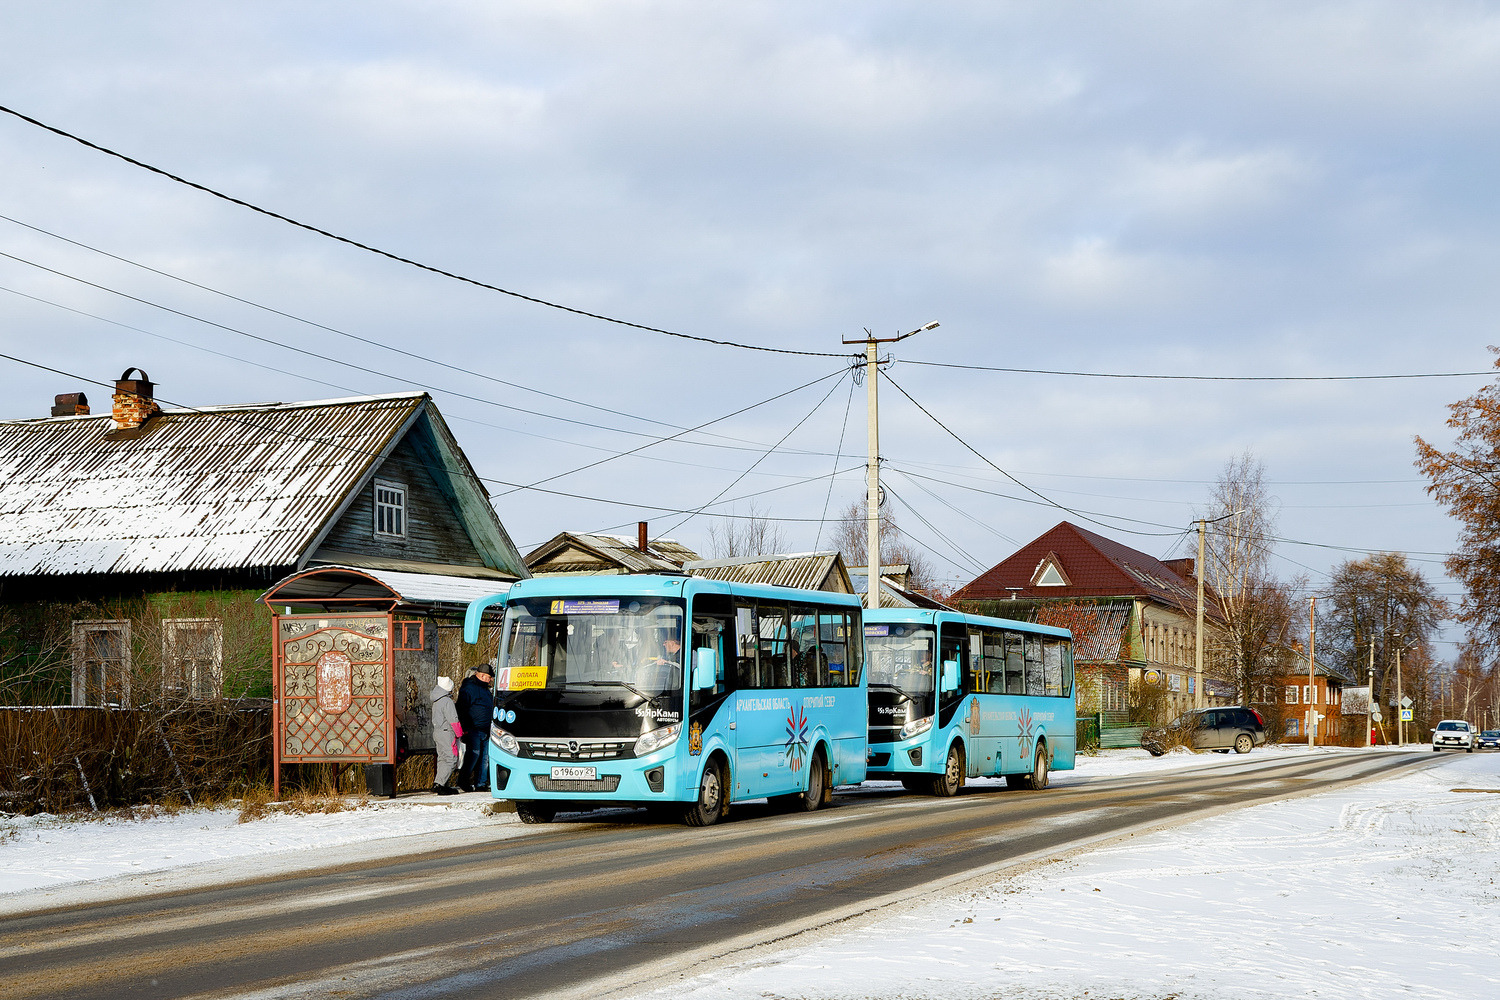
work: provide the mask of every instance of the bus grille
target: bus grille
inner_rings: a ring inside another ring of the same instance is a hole
[[[567,760],[609,760],[626,756],[633,745],[633,741],[575,740],[527,740],[522,742],[531,758]]]
[[[576,779],[554,779],[544,775],[533,775],[531,779],[535,789],[544,792],[593,792],[612,793],[616,791],[621,779],[620,775],[602,775],[598,780]]]

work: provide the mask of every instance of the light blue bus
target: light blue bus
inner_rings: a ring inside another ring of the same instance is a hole
[[[968,777],[1004,775],[1010,786],[1040,790],[1048,786],[1050,770],[1073,770],[1076,750],[1075,703],[1071,633],[1065,630],[1003,619],[919,609],[883,609],[865,614],[869,712],[869,777],[900,780],[908,789],[943,796],[955,796]]]
[[[489,761],[492,795],[513,801],[523,823],[549,822],[558,811],[609,806],[672,807],[689,825],[708,826],[726,815],[732,802],[768,797],[787,808],[811,811],[829,802],[833,786],[861,783],[866,775],[866,697],[861,606],[854,595],[660,575],[534,577],[469,605],[464,640],[475,643],[485,607],[505,603]]]

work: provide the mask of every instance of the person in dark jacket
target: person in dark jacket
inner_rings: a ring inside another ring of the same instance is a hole
[[[483,663],[461,685],[457,698],[457,712],[464,731],[465,754],[456,785],[465,791],[489,791],[487,752],[494,701],[492,690],[493,667]]]

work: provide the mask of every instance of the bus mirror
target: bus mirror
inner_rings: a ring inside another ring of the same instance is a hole
[[[945,660],[942,664],[941,687],[942,692],[947,693],[959,690],[959,660]]]
[[[716,683],[716,653],[714,649],[705,647],[695,650],[693,660],[692,681],[691,685],[693,690],[710,690],[714,688]]]

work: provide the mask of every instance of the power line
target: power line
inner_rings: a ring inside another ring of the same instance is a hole
[[[846,409],[843,420],[840,426],[840,435],[835,456],[835,469],[842,457],[842,445],[846,436],[848,420],[852,405],[852,398],[855,386],[854,378],[850,378],[849,392],[846,402]],[[828,490],[826,495],[822,513],[822,517],[826,523],[833,487],[833,479],[830,478]],[[821,543],[821,534],[824,527],[820,524],[819,530],[815,539],[814,548],[815,552]]]
[[[675,429],[682,429],[680,425],[595,404],[513,382],[482,372],[445,362],[374,339],[356,334],[231,293],[105,250],[0,213],[0,219],[110,259],[262,311],[405,357],[489,382],[617,416],[621,416]]]
[[[360,250],[437,275],[538,305],[620,326],[682,339],[761,352],[804,356],[845,357],[841,354],[768,347],[688,334],[625,320],[532,296],[418,261],[332,232],[262,207],[185,178],[31,117],[1,104],[0,111],[47,131],[170,180],[227,202]]]
[[[1015,484],[1039,499],[1045,505],[1050,506],[1088,521],[1096,525],[1113,530],[1121,530],[1142,536],[1159,535],[1159,533],[1143,532],[1127,528],[1113,526],[1081,512],[1061,504],[1024,483],[994,463],[950,429],[940,420],[918,402],[887,374],[886,380],[922,412],[961,445]],[[1161,527],[1165,526],[1129,518],[1112,518]],[[1103,517],[1113,517],[1110,515],[1099,515]]]
[[[1310,382],[1433,379],[1487,376],[1496,375],[1495,369],[1474,372],[1412,373],[1351,375],[1271,376],[1195,375],[1097,372],[972,365],[903,359],[897,363],[942,368],[1020,374],[1109,379],[1181,381],[1236,382]]]
[[[449,470],[445,471],[480,484],[487,483],[510,487],[518,487],[546,495],[664,513],[668,515],[687,514],[742,520],[756,519],[756,515],[741,515],[718,513],[706,513],[703,507],[695,509],[675,508],[526,486],[497,478]],[[258,422],[219,409],[205,409],[163,398],[158,400],[189,412],[237,423],[245,423],[259,430],[369,458],[379,457],[376,453],[337,441],[315,438]],[[113,384],[1,352],[0,358],[85,383],[113,389]],[[793,523],[818,523],[818,518],[760,518]]]
[[[697,510],[691,512],[668,531],[676,531],[704,509],[715,504],[735,485],[748,475],[766,458],[817,412],[838,387],[836,383],[815,405],[809,412],[790,429],[774,444],[756,459],[754,463],[717,494],[714,498]]]

